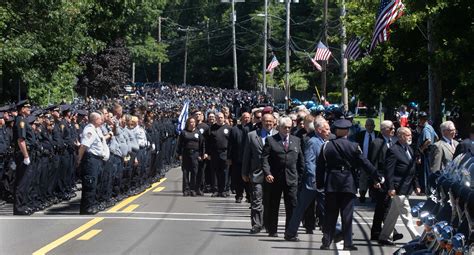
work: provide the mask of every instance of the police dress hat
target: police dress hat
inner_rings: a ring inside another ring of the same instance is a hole
[[[16,104],[17,109],[18,108],[25,107],[31,107],[30,102],[29,104],[28,100],[22,100],[20,101]]]
[[[352,124],[349,120],[343,119],[339,119],[334,122],[334,127],[337,129],[349,129],[352,125]]]

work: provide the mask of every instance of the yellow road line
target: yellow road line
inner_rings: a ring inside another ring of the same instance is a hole
[[[100,217],[99,217],[93,219],[81,226],[61,237],[38,250],[33,253],[33,255],[43,255],[49,252],[64,243],[85,231],[103,220],[105,219]]]
[[[165,187],[161,186],[159,187],[158,187],[154,190],[152,191],[155,192],[159,192],[165,189]]]
[[[159,182],[152,184],[152,186],[141,193],[134,196],[132,196],[124,200],[120,203],[111,208],[107,211],[109,213],[118,211],[126,206],[131,203],[138,198],[148,192],[148,191],[153,189],[162,183],[166,180],[166,178],[162,178]]]
[[[121,211],[124,212],[131,212],[137,208],[138,207],[140,206],[137,204],[132,204],[130,205]]]
[[[91,230],[85,234],[81,236],[78,238],[76,239],[79,240],[84,241],[92,239],[92,238],[101,232],[103,231],[99,229],[93,229]]]

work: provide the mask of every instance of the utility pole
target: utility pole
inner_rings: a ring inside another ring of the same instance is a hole
[[[327,18],[328,12],[328,0],[324,0],[323,19],[324,28],[323,35],[323,42],[327,47],[328,45],[327,40],[327,36],[328,20],[327,22],[328,16]],[[327,84],[326,77],[327,61],[322,61],[322,67],[321,84],[322,88],[321,89],[321,94],[326,100],[326,82]]]
[[[161,44],[161,24],[162,18],[160,15],[158,18],[158,43]],[[158,70],[157,74],[158,76],[157,78],[158,82],[161,82],[161,62],[158,62]]]
[[[132,82],[134,85],[135,81],[135,62],[133,62],[132,65]]]
[[[344,18],[346,14],[345,1],[346,0],[341,0],[341,26],[342,24],[341,31],[341,90],[342,96],[341,103],[343,104],[344,110],[346,113],[349,109],[348,104],[348,90],[346,86],[347,81],[348,77],[348,61],[346,57],[345,59],[346,46],[347,48],[346,41],[346,29],[344,23]]]
[[[439,127],[442,121],[441,116],[441,89],[442,85],[440,77],[437,70],[433,68],[432,62],[434,62],[434,54],[438,46],[433,37],[433,16],[428,17],[427,25],[428,53],[429,58],[428,65],[428,78],[429,100],[429,114],[434,127]]]
[[[183,85],[186,85],[187,71],[187,58],[188,44],[188,40],[189,26],[186,30],[185,48],[184,63],[183,81]]]
[[[264,21],[264,26],[263,33],[264,37],[263,42],[264,40],[263,47],[263,66],[262,75],[263,73],[262,80],[262,90],[265,95],[267,93],[266,76],[267,55],[267,38],[268,18],[268,0],[264,0],[264,16],[265,14]]]
[[[291,0],[285,0],[286,8],[286,37],[285,44],[286,48],[286,52],[285,79],[285,89],[286,101],[288,105],[288,101],[290,98],[290,83],[289,79],[290,67],[290,55],[289,57],[290,51],[289,45],[290,41],[290,10]]]
[[[232,36],[233,52],[233,56],[234,76],[234,89],[237,90],[238,88],[238,81],[237,66],[237,62],[236,43],[236,38],[235,25],[236,19],[235,4],[235,0],[233,0],[231,1],[232,17]]]

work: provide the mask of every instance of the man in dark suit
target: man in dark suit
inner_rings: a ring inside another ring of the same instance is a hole
[[[264,175],[262,167],[262,156],[263,148],[267,138],[278,133],[273,128],[275,120],[272,114],[267,114],[263,115],[262,128],[249,132],[245,144],[242,162],[242,178],[246,184],[250,182],[252,194],[251,197],[251,221],[252,227],[250,231],[251,234],[255,234],[260,232],[264,226],[263,217],[263,191]]]
[[[302,175],[304,170],[304,159],[299,138],[289,134],[292,127],[292,120],[288,117],[281,117],[278,121],[279,134],[268,137],[262,153],[262,166],[267,184],[269,193],[268,210],[268,224],[266,227],[271,237],[277,237],[278,218],[281,196],[282,192],[284,197],[286,215],[285,228],[286,229],[291,218],[293,210],[296,206],[297,200],[297,191],[298,181]]]
[[[468,151],[474,152],[474,127],[471,126],[470,135],[470,137],[462,141],[456,148],[453,158],[456,158],[459,154],[470,152]]]
[[[317,190],[324,190],[326,194],[325,215],[325,219],[323,227],[322,250],[327,250],[333,240],[338,216],[341,212],[341,217],[344,240],[344,250],[358,250],[353,244],[352,233],[352,225],[354,206],[354,199],[357,191],[356,184],[356,169],[359,168],[369,172],[369,174],[376,182],[378,188],[384,179],[378,175],[374,166],[363,156],[360,148],[357,143],[352,142],[347,139],[349,128],[353,125],[350,121],[343,119],[338,119],[334,124],[337,139],[331,140],[323,146],[317,160],[316,183]]]
[[[380,137],[376,138],[370,145],[368,158],[372,164],[376,167],[379,174],[383,176],[385,175],[385,159],[387,150],[396,143],[396,137],[394,137],[395,130],[394,125],[391,120],[385,120],[380,124],[381,133]],[[390,205],[391,198],[387,194],[387,190],[384,184],[381,189],[375,189],[372,191],[376,204],[373,219],[371,230],[371,240],[378,240],[382,227],[382,223]],[[403,238],[403,235],[398,233],[394,233],[393,239],[396,240]]]
[[[379,132],[374,130],[375,128],[375,123],[373,119],[370,118],[365,121],[365,130],[359,132],[355,134],[355,140],[359,145],[362,150],[364,158],[368,158],[370,151],[370,144],[379,136]],[[365,196],[369,187],[369,177],[365,171],[361,171],[359,179],[359,199],[361,203],[365,203]]]
[[[231,129],[229,137],[228,146],[228,154],[227,159],[228,163],[231,167],[231,184],[236,193],[235,199],[236,203],[241,203],[243,196],[243,192],[245,187],[245,183],[243,182],[241,168],[242,170],[242,160],[244,152],[244,146],[245,140],[250,129],[250,115],[248,112],[244,112],[240,119],[241,123],[236,125]]]
[[[399,215],[400,215],[412,238],[415,239],[419,234],[415,228],[413,223],[409,201],[409,196],[414,190],[418,195],[421,190],[416,175],[415,157],[413,151],[410,146],[412,142],[412,138],[411,129],[402,127],[397,130],[398,141],[391,147],[387,150],[385,172],[386,185],[388,190],[388,194],[391,198],[391,205],[388,213],[384,221],[384,225],[379,236],[379,243],[383,245],[393,245],[393,242],[389,240],[390,235],[393,231]]]

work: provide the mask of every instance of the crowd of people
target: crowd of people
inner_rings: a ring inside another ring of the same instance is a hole
[[[443,122],[440,127],[441,133],[439,137],[429,123],[427,113],[420,112],[412,130],[408,125],[396,127],[394,122],[387,120],[381,122],[379,131],[375,131],[375,120],[368,118],[363,129],[353,123],[353,115],[345,114],[339,109],[309,111],[305,106],[296,107],[294,111],[278,112],[272,107],[258,107],[243,112],[237,122],[229,112],[229,108],[224,106],[219,109],[211,109],[195,107],[187,121],[185,129],[178,138],[178,153],[183,165],[183,196],[201,196],[208,192],[214,197],[226,197],[235,192],[235,203],[241,203],[245,192],[247,200],[250,204],[251,234],[256,234],[264,230],[272,237],[278,236],[278,214],[282,193],[286,215],[284,239],[290,241],[298,241],[297,232],[301,222],[309,235],[319,226],[323,233],[321,249],[328,249],[333,239],[344,238],[344,250],[357,250],[352,241],[352,217],[357,194],[361,203],[366,203],[367,197],[376,205],[371,230],[371,240],[377,241],[382,245],[390,245],[404,236],[394,228],[399,215],[413,239],[418,236],[410,212],[409,196],[413,193],[422,194],[427,187],[423,181],[426,175],[440,170],[458,154],[472,150],[472,140],[466,140],[461,147],[455,139],[456,130],[452,121]],[[343,235],[337,235],[335,227],[340,213]]]
[[[399,215],[413,238],[419,234],[413,225],[410,212],[409,196],[414,192],[420,194],[429,187],[423,182],[430,173],[440,170],[458,154],[472,150],[472,131],[470,139],[460,144],[455,139],[456,129],[451,121],[442,122],[439,137],[429,123],[429,116],[422,112],[418,114],[419,120],[411,127],[404,122],[397,130],[394,122],[387,120],[381,122],[379,131],[375,131],[375,120],[367,119],[364,130],[352,123],[353,116],[344,113],[339,109],[316,108],[311,111],[302,105],[285,112],[275,108],[271,98],[259,93],[194,86],[180,86],[162,85],[161,87],[141,88],[131,95],[112,99],[87,99],[72,105],[64,104],[35,109],[27,100],[0,108],[0,197],[14,205],[14,215],[29,215],[53,204],[73,198],[80,182],[82,191],[80,214],[94,214],[129,196],[142,192],[159,179],[180,160],[183,177],[182,196],[204,196],[207,192],[213,197],[227,197],[234,193],[236,203],[242,203],[244,198],[250,203],[251,235],[266,230],[270,237],[278,237],[278,216],[282,193],[286,215],[284,240],[298,241],[298,229],[302,221],[307,234],[312,234],[317,227],[321,228],[323,236],[321,249],[327,249],[335,239],[343,238],[345,250],[357,250],[352,241],[352,223],[355,200],[358,194],[360,203],[365,203],[368,196],[376,204],[370,238],[384,245],[393,245],[393,241],[404,237],[394,229]],[[182,130],[177,130],[177,119],[184,102],[189,102],[190,115]],[[335,231],[339,213],[341,217],[343,235],[337,235]]]

